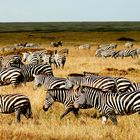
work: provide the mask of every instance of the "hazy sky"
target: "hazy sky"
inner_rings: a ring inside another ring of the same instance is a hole
[[[21,22],[26,21],[24,22],[33,21],[84,21],[140,21],[140,0],[0,0],[0,22]]]

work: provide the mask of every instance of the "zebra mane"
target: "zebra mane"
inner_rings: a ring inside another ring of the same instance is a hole
[[[71,74],[69,74],[68,77],[71,76],[75,76],[84,77],[84,75],[83,74],[73,73]]]
[[[97,73],[88,72],[84,71],[83,74],[86,75],[90,75],[99,76],[99,74]]]

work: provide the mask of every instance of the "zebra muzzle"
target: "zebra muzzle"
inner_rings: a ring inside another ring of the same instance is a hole
[[[48,111],[48,108],[45,108],[45,106],[43,106],[43,110],[46,111]]]

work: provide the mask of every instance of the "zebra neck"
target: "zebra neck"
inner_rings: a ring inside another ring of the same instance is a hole
[[[49,77],[47,76],[43,76],[41,82],[42,80],[42,84],[43,84],[47,83],[44,81],[47,81]]]
[[[99,109],[99,105],[101,98],[100,94],[102,94],[97,90],[98,91],[94,90],[91,92],[90,91],[90,95],[89,93],[87,99],[87,104],[97,109]],[[91,98],[91,96],[92,96],[92,97]]]

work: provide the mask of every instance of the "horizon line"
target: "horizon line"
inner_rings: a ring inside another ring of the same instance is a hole
[[[46,22],[50,23],[52,22],[59,23],[65,22],[63,23],[72,22],[74,23],[79,22],[86,22],[84,23],[89,22],[140,22],[140,21],[129,21],[123,20],[125,21],[121,20],[116,20],[106,21],[102,21],[98,20],[100,21],[0,21],[0,23],[48,23]]]

